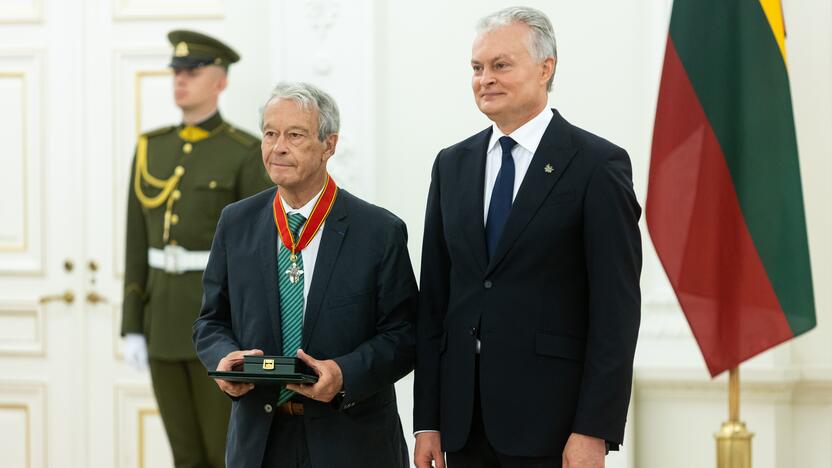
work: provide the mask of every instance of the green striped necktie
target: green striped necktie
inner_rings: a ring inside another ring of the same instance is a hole
[[[279,292],[280,302],[280,313],[282,333],[282,356],[295,356],[301,343],[303,319],[304,293],[304,276],[302,275],[299,281],[292,283],[287,272],[291,267],[291,251],[283,246],[279,248],[278,261]],[[288,218],[288,224],[296,241],[299,237],[299,231],[307,219],[299,213],[289,213]],[[280,391],[279,398],[277,405],[281,405],[290,399],[295,393],[282,387]],[[301,254],[297,251],[296,258],[297,269],[303,270],[303,263]]]

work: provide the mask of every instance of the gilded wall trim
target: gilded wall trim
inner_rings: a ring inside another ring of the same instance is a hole
[[[0,243],[0,252],[4,253],[13,252],[25,252],[28,250],[29,228],[28,165],[28,139],[27,120],[28,114],[27,110],[28,98],[27,88],[28,78],[27,72],[19,71],[0,71],[0,80],[5,79],[16,79],[20,80],[21,92],[21,103],[19,117],[21,124],[21,179],[22,188],[21,186],[22,220],[23,226],[22,241],[14,244],[8,243]]]

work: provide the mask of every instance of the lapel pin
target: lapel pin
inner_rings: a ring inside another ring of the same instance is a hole
[[[550,174],[554,172],[554,167],[550,164],[546,164],[544,168],[544,171],[548,174]]]

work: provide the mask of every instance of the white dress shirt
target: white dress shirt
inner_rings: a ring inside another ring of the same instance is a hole
[[[508,135],[517,143],[512,150],[515,168],[514,188],[511,201],[515,199],[535,152],[554,114],[547,106],[542,112]],[[502,150],[498,139],[505,136],[496,124],[492,124],[493,129],[486,156],[484,203],[484,226],[487,221],[491,195],[502,163]]]
[[[301,250],[301,256],[303,264],[303,274],[301,278],[304,283],[304,288],[303,295],[304,299],[303,304],[303,311],[305,315],[307,302],[307,298],[313,278],[315,264],[320,245],[322,233],[325,223],[324,222],[310,242],[305,248]],[[292,209],[281,195],[280,199],[287,216],[292,213],[298,213],[308,220],[315,206],[323,191],[323,187],[320,192],[301,208],[297,209]],[[278,249],[286,249],[282,241],[278,235]],[[279,274],[285,274],[285,272],[279,272]]]

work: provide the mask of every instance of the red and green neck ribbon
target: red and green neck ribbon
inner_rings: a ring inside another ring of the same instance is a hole
[[[278,190],[273,201],[273,210],[275,222],[279,235],[284,246],[294,255],[301,251],[309,244],[323,224],[326,218],[331,210],[336,198],[338,188],[331,176],[327,175],[325,186],[312,211],[297,239],[295,239],[289,226],[286,211],[280,199],[280,191]]]

